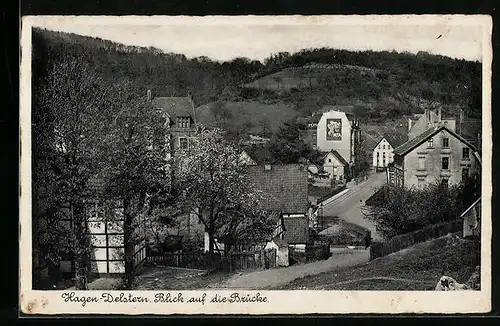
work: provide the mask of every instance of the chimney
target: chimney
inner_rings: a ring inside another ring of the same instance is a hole
[[[151,94],[151,90],[149,88],[147,91],[147,101],[150,102],[151,102],[152,98]]]
[[[440,106],[438,109],[438,123],[441,123],[442,119],[442,110]]]
[[[408,134],[411,130],[412,126],[412,119],[410,118],[408,118]]]

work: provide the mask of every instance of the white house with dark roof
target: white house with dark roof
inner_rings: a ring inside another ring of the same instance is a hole
[[[473,172],[481,170],[481,164],[479,156],[475,147],[461,136],[444,125],[437,125],[429,128],[418,136],[411,139],[395,149],[394,150],[394,162],[389,165],[387,171],[388,184],[407,187],[416,186],[422,186],[439,181],[448,184],[455,184],[471,176]]]
[[[404,138],[396,135],[385,134],[379,141],[376,145],[373,150],[373,166],[378,170],[385,169],[388,165],[394,161],[394,157],[393,150],[403,143],[404,143]]]
[[[323,159],[323,171],[329,174],[329,178],[336,183],[339,184],[345,183],[349,166],[349,164],[336,150],[332,150],[324,154]]]

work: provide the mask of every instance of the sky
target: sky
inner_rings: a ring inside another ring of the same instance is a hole
[[[151,17],[64,17],[38,17],[32,25],[52,30],[73,33],[105,39],[128,45],[155,47],[167,52],[182,53],[188,58],[206,56],[214,60],[224,61],[239,57],[262,60],[271,54],[283,51],[293,53],[305,48],[329,47],[338,49],[357,50],[391,51],[416,53],[422,51],[461,59],[482,61],[482,28],[478,21],[435,18],[423,20],[422,16],[398,17],[388,21],[382,17],[367,18],[362,16],[349,17],[345,16],[288,16],[272,17],[268,16],[210,17],[155,16]]]

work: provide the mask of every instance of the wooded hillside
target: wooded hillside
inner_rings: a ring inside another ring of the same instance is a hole
[[[355,105],[357,114],[367,122],[381,121],[423,111],[424,106],[443,106],[445,115],[456,115],[458,108],[463,108],[469,117],[481,117],[481,64],[423,53],[415,55],[407,53],[363,51],[357,52],[327,48],[303,50],[294,54],[286,53],[273,54],[263,62],[240,57],[228,62],[220,62],[204,57],[189,59],[182,54],[164,53],[160,49],[128,46],[101,39],[38,29],[33,30],[33,81],[43,75],[47,68],[63,56],[73,56],[94,66],[105,80],[115,83],[127,80],[134,84],[141,93],[151,88],[153,96],[184,96],[191,91],[197,106],[209,105],[200,109],[201,122],[209,123],[221,118],[211,107],[216,103],[230,113],[226,117],[224,123],[237,132],[267,133],[275,131],[285,120],[298,116],[307,116],[328,104]],[[284,108],[282,117],[276,108]],[[235,116],[251,117],[247,119],[234,118]],[[262,110],[272,110],[267,114],[262,114]]]

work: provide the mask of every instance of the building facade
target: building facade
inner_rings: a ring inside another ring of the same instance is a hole
[[[372,165],[377,169],[385,169],[388,165],[388,164],[392,163],[394,159],[393,155],[393,147],[384,136],[375,147],[373,151],[373,161]]]
[[[166,136],[167,137],[166,142],[169,144],[171,155],[178,149],[188,149],[190,145],[190,141],[197,131],[195,109],[192,97],[190,95],[186,97],[159,97],[153,98],[151,102],[154,109],[160,110],[164,115],[166,119],[166,127],[170,128]]]
[[[334,150],[341,155],[346,162],[352,166],[357,159],[360,142],[360,133],[359,120],[348,110],[343,107],[328,106],[323,109],[333,108],[325,113],[323,113],[317,125],[317,142],[316,140],[317,149],[322,152],[330,152]]]
[[[347,176],[349,165],[347,161],[336,151],[332,150],[324,155],[323,162],[323,171],[329,174],[329,179],[337,185],[341,184],[345,184]]]
[[[394,161],[394,157],[393,150],[404,142],[406,139],[402,137],[397,135],[393,135],[385,134],[376,145],[373,150],[373,159],[372,166],[379,170],[384,170],[390,164]]]
[[[443,125],[430,128],[418,136],[408,141],[394,150],[394,162],[390,164],[387,173],[388,183],[392,185],[410,187],[415,186],[420,187],[431,183],[440,182],[450,184],[455,184],[471,176],[473,172],[481,170],[480,161],[475,147],[457,134]]]

